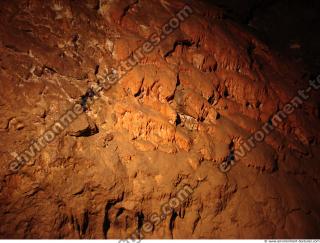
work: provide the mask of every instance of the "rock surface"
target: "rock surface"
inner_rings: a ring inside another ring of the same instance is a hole
[[[71,1],[45,1],[1,1],[0,52],[0,132],[1,136],[0,238],[127,238],[142,227],[152,214],[156,213],[186,185],[192,188],[193,193],[158,224],[152,226],[152,232],[143,234],[145,238],[320,238],[319,155],[319,95],[316,91],[269,135],[243,158],[238,158],[229,172],[223,174],[218,168],[240,144],[254,133],[302,89],[309,86],[304,67],[279,55],[247,28],[226,17],[222,9],[201,2],[153,0]],[[181,23],[180,27],[164,40],[123,78],[109,89],[103,91],[95,102],[87,101],[85,112],[73,123],[18,171],[13,172],[9,170],[13,155],[25,150],[71,107],[73,103],[82,100],[88,89],[109,71],[128,57],[153,33],[159,33],[162,26],[187,3],[193,10],[193,14]]]

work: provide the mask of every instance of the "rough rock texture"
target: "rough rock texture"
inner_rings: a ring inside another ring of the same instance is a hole
[[[0,153],[1,159],[0,238],[125,238],[141,226],[145,220],[173,197],[182,186],[189,185],[194,190],[191,196],[149,234],[144,235],[149,238],[320,238],[319,154],[319,94],[315,94],[250,153],[236,163],[228,173],[223,173],[217,168],[230,154],[232,147],[239,147],[239,141],[246,139],[296,94],[299,89],[308,86],[304,68],[277,54],[247,28],[226,17],[221,9],[201,2],[155,0],[125,1],[45,1],[1,1],[0,16],[1,21],[0,32]],[[158,31],[186,2],[194,9],[194,14],[118,83],[108,90],[69,127],[30,162],[14,173],[9,170],[9,162],[13,160],[12,153],[23,151],[47,129],[103,75],[107,69],[114,67],[127,57],[151,34]]]

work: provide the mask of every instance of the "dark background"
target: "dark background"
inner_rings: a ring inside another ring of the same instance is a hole
[[[298,62],[302,62],[306,64],[313,77],[320,73],[320,0],[232,0],[208,0],[208,2],[219,6],[226,10],[228,17],[236,20],[246,25],[251,29],[259,34],[264,41],[281,53],[288,56]],[[290,48],[293,44],[300,45],[300,48]]]

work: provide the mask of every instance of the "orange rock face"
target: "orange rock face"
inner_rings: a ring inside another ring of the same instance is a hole
[[[223,10],[198,1],[135,1],[123,0],[105,1],[86,0],[82,1],[8,1],[1,1],[0,52],[0,132],[1,136],[0,238],[139,238],[172,238],[177,239],[216,238],[320,238],[319,155],[319,91],[308,83],[303,68],[280,56],[248,29],[225,17]],[[108,88],[100,88],[98,93],[91,93],[93,88],[99,86],[108,73],[120,71],[116,68],[133,55],[154,33],[161,35],[162,26],[167,23],[187,5],[193,11],[180,22],[180,26],[154,46],[154,50],[141,57],[126,75]],[[16,170],[12,170],[11,163],[42,136],[75,102],[82,105],[83,113],[38,151],[24,152],[29,160]],[[224,162],[229,166],[225,172],[220,168]],[[287,115],[278,120],[276,116],[280,112]],[[298,90],[306,90],[304,97]],[[272,128],[266,132],[268,123]]]

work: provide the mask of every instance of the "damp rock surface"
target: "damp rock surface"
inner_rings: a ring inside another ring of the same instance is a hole
[[[320,227],[319,162],[319,96],[315,91],[285,119],[272,124],[269,120],[298,94],[298,90],[308,88],[308,82],[304,66],[278,54],[248,27],[226,17],[224,10],[200,1],[131,1],[123,0],[105,1],[86,0],[80,1],[1,1],[0,20],[0,158],[0,238],[86,238],[97,239],[130,238],[133,232],[139,232],[146,238],[188,239],[205,238],[319,238]],[[109,89],[102,90],[98,95],[85,95],[108,73],[129,57],[152,33],[156,32],[187,4],[194,12],[182,22],[178,28],[138,62],[129,73]],[[84,111],[71,125],[64,129],[43,149],[27,153],[31,159],[17,171],[10,170],[10,163],[40,137],[77,102]],[[173,208],[160,223],[149,218],[155,214],[162,215],[161,206],[174,200],[185,185],[192,189],[190,195]],[[267,124],[275,125],[274,129],[252,146],[249,138]],[[230,155],[235,156],[231,169],[224,173],[219,169],[221,163],[228,161]]]

